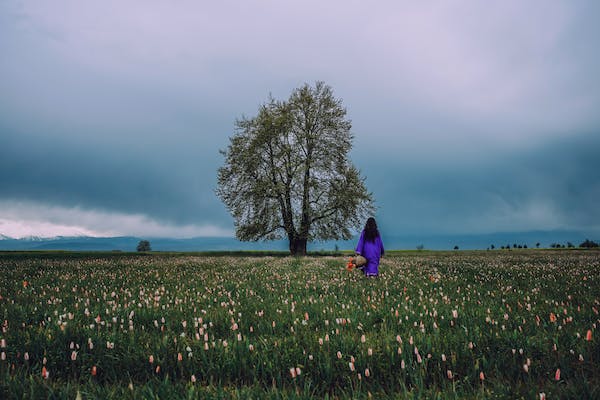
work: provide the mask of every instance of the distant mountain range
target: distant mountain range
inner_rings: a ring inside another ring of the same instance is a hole
[[[149,240],[153,251],[211,251],[266,250],[285,251],[289,248],[286,240],[266,242],[241,242],[233,238],[223,237],[201,237],[185,239],[161,238],[142,238],[130,236],[116,237],[55,237],[51,238],[31,237],[16,239],[0,234],[0,250],[59,250],[82,251],[135,251],[140,240]],[[457,246],[461,249],[485,249],[494,245],[497,249],[502,246],[525,245],[530,248],[534,248],[538,242],[543,249],[554,243],[566,244],[569,242],[576,246],[588,239],[599,242],[597,233],[588,236],[584,233],[571,231],[534,231],[528,232],[459,235],[383,235],[386,249],[415,249],[421,246],[425,249],[438,250],[449,250]],[[344,241],[309,242],[308,251],[335,250],[352,250],[357,239]]]
[[[61,237],[46,238],[30,237],[18,239],[4,237],[0,242],[0,250],[60,250],[83,251],[135,251],[140,240],[149,240],[152,250],[157,251],[213,251],[236,250],[287,250],[284,242],[261,242],[255,243],[241,242],[233,238],[219,237],[202,237],[186,239],[160,238],[142,238],[129,236],[117,237],[89,237],[85,236],[73,237]]]

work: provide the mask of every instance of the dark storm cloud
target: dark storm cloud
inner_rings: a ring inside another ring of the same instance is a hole
[[[546,1],[487,3],[468,1],[432,4],[381,2],[376,6],[360,2],[222,2],[209,5],[188,1],[175,3],[109,1],[89,4],[68,0],[49,3],[8,1],[0,4],[0,227],[35,225],[34,221],[85,228],[87,232],[145,232],[191,235],[230,233],[233,221],[214,194],[216,172],[223,160],[217,151],[226,147],[237,117],[254,114],[270,93],[281,99],[302,83],[325,80],[343,100],[357,136],[352,158],[363,171],[380,207],[378,215],[384,225],[416,232],[482,232],[560,228],[598,230],[598,167],[595,154],[599,148],[600,56],[596,50],[600,29],[595,21],[600,8],[597,2]]]
[[[600,211],[596,204],[600,194],[600,161],[596,155],[600,145],[600,134],[592,133],[548,143],[540,143],[536,147],[508,152],[500,150],[490,154],[487,161],[469,164],[464,162],[454,163],[447,161],[440,162],[430,159],[388,162],[384,164],[374,162],[364,168],[371,189],[379,194],[380,206],[385,219],[382,224],[388,232],[441,233],[475,233],[538,230],[573,229],[596,234],[600,229]]]
[[[20,133],[4,141],[0,161],[1,197],[11,199],[41,199],[52,204],[60,204],[66,207],[84,206],[96,209],[151,215],[160,220],[180,223],[220,222],[214,219],[219,213],[223,213],[212,192],[215,182],[217,155],[212,147],[209,152],[198,142],[165,141],[153,144],[151,138],[140,137],[140,143],[122,145],[116,141],[92,143],[89,139],[82,143],[74,140],[66,141],[51,135],[38,137]],[[209,209],[210,213],[198,212]]]

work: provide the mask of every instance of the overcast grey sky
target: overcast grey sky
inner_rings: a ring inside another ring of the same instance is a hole
[[[386,1],[121,1],[0,1],[0,234],[14,237],[82,234],[190,237],[233,234],[233,221],[214,193],[217,168],[224,162],[218,150],[226,147],[237,117],[253,115],[270,94],[282,100],[304,82],[326,81],[346,106],[355,136],[354,163],[360,168],[379,208],[376,217],[387,234],[472,233],[564,229],[600,233],[600,100],[599,1],[444,1],[420,2]]]

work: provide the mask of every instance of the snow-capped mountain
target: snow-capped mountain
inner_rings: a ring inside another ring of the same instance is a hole
[[[37,242],[48,240],[53,240],[56,238],[50,237],[45,237],[37,236],[29,235],[31,236],[26,236],[19,239],[28,241]]]
[[[31,235],[20,237],[16,237],[18,238],[8,236],[0,233],[0,240],[13,240],[24,241],[35,242],[50,241],[63,239],[67,238],[67,239],[79,237],[81,236],[66,237],[64,236],[58,236],[50,237]]]

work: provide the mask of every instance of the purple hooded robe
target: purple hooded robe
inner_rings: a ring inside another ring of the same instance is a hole
[[[367,263],[364,267],[363,270],[366,276],[377,276],[379,273],[378,268],[381,256],[384,255],[384,247],[380,236],[377,236],[373,242],[366,240],[364,229],[356,247],[356,252],[367,259]]]

